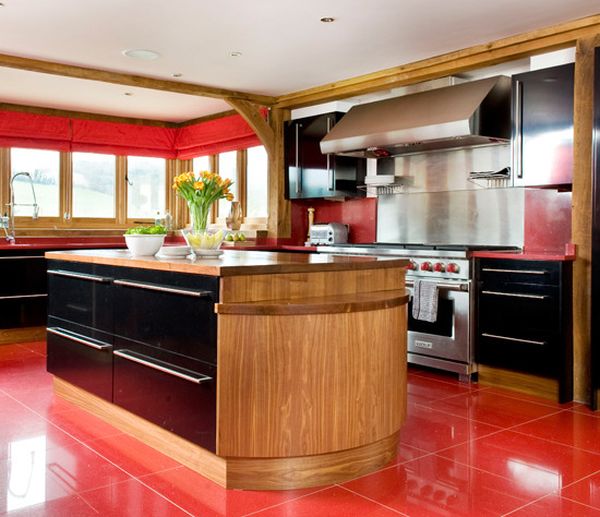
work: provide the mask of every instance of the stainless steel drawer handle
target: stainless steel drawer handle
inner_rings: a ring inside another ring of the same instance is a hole
[[[41,260],[45,260],[45,258],[42,254],[38,256],[8,256],[0,257],[0,260],[17,260],[30,259]]]
[[[118,279],[114,280],[114,284],[127,287],[137,288],[155,291],[201,298],[211,296],[213,292],[205,290],[195,290],[178,288],[168,287],[151,283],[139,282]]]
[[[543,341],[531,340],[526,339],[509,337],[505,336],[491,334],[485,333],[480,334],[485,337],[504,340],[524,343],[537,345],[541,346],[545,346],[547,342]]]
[[[184,373],[162,365],[150,360],[141,354],[136,353],[128,350],[123,349],[121,350],[117,350],[113,352],[114,355],[122,358],[162,372],[196,384],[200,384],[211,380],[214,378],[201,374],[193,375]]]
[[[47,332],[64,338],[84,345],[97,350],[107,350],[112,348],[112,345],[108,344],[101,344],[101,342],[94,342],[84,338],[78,334],[68,331],[53,327],[47,328]]]
[[[523,294],[517,293],[502,292],[482,290],[481,293],[488,295],[501,296],[519,298],[534,299],[543,300],[549,297],[545,295]]]
[[[69,271],[61,270],[55,270],[49,269],[47,274],[63,277],[85,280],[97,282],[102,283],[110,283],[112,280],[112,278],[95,275],[84,273],[78,273]]]
[[[469,290],[469,283],[436,283],[438,289],[441,289],[451,291],[459,291],[463,292]],[[406,280],[405,283],[406,287],[414,287],[414,281],[410,280]]]
[[[547,271],[533,270],[516,270],[508,269],[486,268],[482,268],[483,273],[484,272],[506,273],[515,274],[521,274],[540,275],[544,275],[549,273]]]
[[[17,295],[0,296],[0,300],[19,299],[40,298],[49,296],[45,293],[41,293],[39,294]]]

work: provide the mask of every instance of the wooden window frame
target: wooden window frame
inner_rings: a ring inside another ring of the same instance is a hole
[[[128,192],[129,188],[128,175],[128,160],[131,156],[121,156],[124,160],[122,167],[124,169],[122,177],[124,189],[124,198],[121,205],[124,207],[124,212],[123,216],[125,219],[125,224],[129,226],[134,226],[140,224],[153,224],[155,220],[155,217],[147,218],[128,218]],[[164,158],[159,158],[164,160],[165,164],[164,174],[165,188],[165,210],[170,212],[169,200],[169,191],[170,187],[169,178],[169,160]]]

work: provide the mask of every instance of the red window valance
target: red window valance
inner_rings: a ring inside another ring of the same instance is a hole
[[[228,151],[239,150],[262,144],[254,131],[240,115],[232,115],[177,129],[175,145],[178,151],[178,158],[185,159]]]
[[[174,130],[171,128],[89,120],[72,119],[72,151],[92,152],[121,155],[148,156],[154,156],[166,158],[174,158],[178,155],[174,147],[175,137]]]
[[[0,147],[22,147],[70,151],[93,152],[120,155],[130,155],[188,159],[199,156],[247,148],[262,144],[255,133],[240,115],[233,115],[180,128],[172,128],[90,120],[8,111],[0,111]]]
[[[69,118],[40,115],[20,112],[0,111],[0,147],[24,147],[66,151],[70,150],[71,131]]]

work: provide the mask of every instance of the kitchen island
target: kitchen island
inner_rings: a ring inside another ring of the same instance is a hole
[[[249,489],[287,489],[340,482],[375,470],[395,458],[399,431],[406,414],[406,293],[403,280],[407,261],[395,258],[228,251],[216,259],[169,259],[132,257],[125,250],[84,250],[47,253],[49,281],[48,370],[55,375],[55,392],[225,487]]]

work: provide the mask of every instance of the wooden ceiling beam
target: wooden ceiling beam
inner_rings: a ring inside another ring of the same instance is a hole
[[[594,15],[585,18],[541,29],[453,52],[364,75],[284,95],[278,97],[274,107],[292,109],[341,99],[385,89],[393,88],[497,64],[575,45],[578,39],[592,37],[600,32],[600,15]]]
[[[274,153],[275,145],[275,133],[271,127],[263,117],[260,111],[259,106],[248,101],[232,98],[225,99],[246,121],[255,132],[261,141],[270,157]]]
[[[55,62],[21,57],[4,54],[0,54],[0,67],[4,67],[39,73],[110,83],[190,95],[224,99],[233,98],[247,101],[262,105],[269,106],[275,102],[275,97],[247,93],[191,83],[170,80],[166,80],[131,74],[66,64]]]

